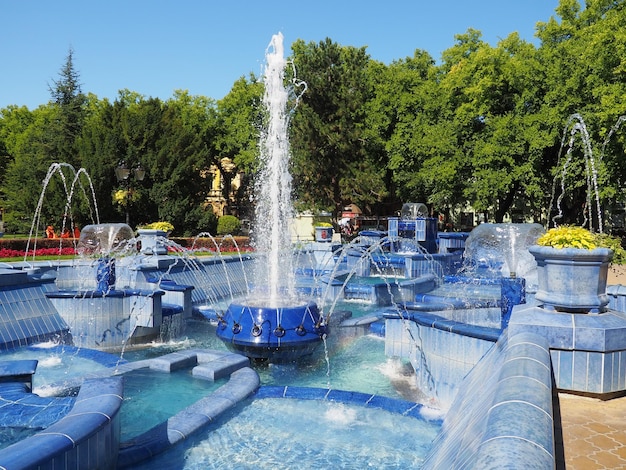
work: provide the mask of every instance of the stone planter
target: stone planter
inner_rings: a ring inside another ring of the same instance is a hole
[[[323,227],[317,226],[319,227],[315,227],[315,240],[318,242],[331,242],[332,240],[333,232],[333,228],[331,227]]]
[[[606,291],[609,264],[613,256],[612,250],[605,248],[598,248],[591,250],[572,248],[559,249],[546,246],[532,245],[528,251],[534,256],[537,263],[538,287],[535,297],[537,301],[542,302],[545,309],[559,311],[575,313],[601,313],[609,301]]]
[[[153,229],[138,229],[137,232],[139,236],[141,244],[141,253],[159,255],[167,255],[167,248],[162,241],[169,235],[165,231]]]

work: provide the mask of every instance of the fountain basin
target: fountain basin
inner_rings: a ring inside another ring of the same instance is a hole
[[[319,312],[317,305],[313,302],[305,302],[295,305],[267,306],[260,302],[251,301],[244,303],[232,303],[219,321],[216,333],[229,349],[243,354],[252,359],[265,360],[272,362],[289,362],[304,356],[312,354],[317,348],[327,332],[327,328]]]

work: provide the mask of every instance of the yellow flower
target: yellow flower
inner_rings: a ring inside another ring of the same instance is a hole
[[[154,222],[138,228],[145,229],[158,230],[166,232],[170,232],[174,230],[174,226],[170,223],[165,221],[157,221],[159,222]]]
[[[561,226],[549,230],[537,240],[537,244],[543,246],[548,246],[556,248],[575,248],[592,250],[598,247],[596,235],[583,227],[573,226]]]
[[[134,203],[139,199],[139,193],[130,189],[118,189],[113,192],[113,203],[122,206],[126,206],[129,202]]]

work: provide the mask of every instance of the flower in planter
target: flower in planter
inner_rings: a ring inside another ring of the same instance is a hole
[[[138,227],[139,229],[158,230],[168,233],[172,232],[174,228],[174,227],[171,223],[164,221],[159,221],[157,222],[153,222],[149,224],[142,226]]]
[[[537,239],[537,244],[541,246],[549,246],[555,248],[575,248],[592,250],[598,247],[596,236],[587,229],[577,226],[561,226],[550,229]]]
[[[620,238],[602,233],[594,233],[587,229],[577,226],[569,226],[565,225],[559,227],[551,228],[538,239],[536,243],[541,246],[547,246],[560,249],[563,248],[574,248],[590,250],[597,248],[607,248],[612,250],[614,254],[612,264],[626,264],[626,251],[622,246]]]

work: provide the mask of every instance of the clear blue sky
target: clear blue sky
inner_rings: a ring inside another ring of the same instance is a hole
[[[454,45],[454,37],[471,27],[483,32],[483,39],[493,45],[516,30],[524,40],[536,42],[534,37],[536,22],[549,20],[558,4],[558,0],[402,0],[353,0],[332,0],[273,2],[238,0],[0,0],[0,109],[12,104],[33,108],[50,101],[49,87],[58,77],[70,47],[74,50],[74,65],[79,74],[83,92],[114,100],[121,88],[145,95],[168,100],[176,89],[188,90],[192,94],[221,99],[237,79],[250,73],[260,74],[266,48],[273,34],[280,32],[284,35],[286,56],[291,54],[290,44],[297,39],[317,43],[327,37],[343,46],[366,47],[370,57],[388,64],[394,60],[412,56],[415,49],[425,49],[438,61],[442,51]]]

